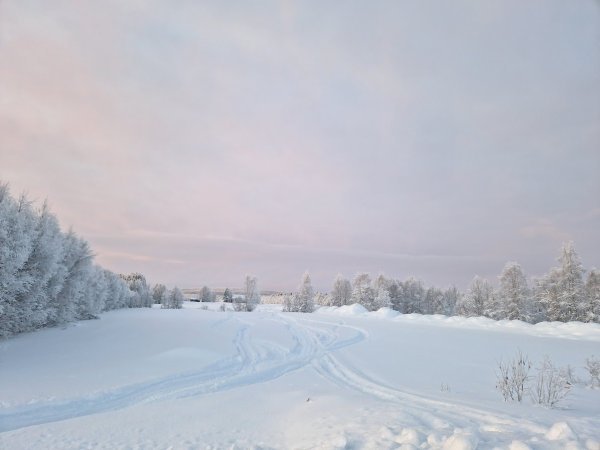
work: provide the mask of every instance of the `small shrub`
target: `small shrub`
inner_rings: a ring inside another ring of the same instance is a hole
[[[600,387],[600,359],[598,359],[593,356],[589,357],[591,358],[586,358],[586,363],[585,368],[588,373],[590,378],[589,385],[591,388]]]
[[[529,372],[531,368],[531,364],[528,357],[519,351],[516,356],[512,360],[505,363],[501,361],[498,364],[497,381],[496,388],[499,390],[505,401],[515,401],[522,402],[526,389],[527,382],[529,379]]]
[[[225,303],[222,303],[219,308],[220,311],[223,312],[227,311],[228,308],[227,307]]]
[[[565,369],[558,369],[553,365],[548,356],[545,356],[537,370],[538,370],[533,389],[531,391],[532,401],[536,404],[552,408],[569,394],[572,385],[567,378]]]

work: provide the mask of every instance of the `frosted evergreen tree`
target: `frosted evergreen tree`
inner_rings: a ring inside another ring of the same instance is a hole
[[[587,313],[585,309],[586,305],[583,278],[584,271],[578,256],[574,250],[572,242],[568,242],[563,246],[561,258],[559,258],[560,266],[560,276],[559,280],[560,288],[560,299],[561,307],[565,314],[564,321],[580,320],[584,320]]]
[[[330,295],[330,302],[331,306],[342,306],[347,304],[350,302],[352,295],[352,286],[349,280],[345,278],[340,274],[338,274],[335,279],[333,285]]]
[[[478,276],[475,276],[466,292],[456,305],[456,313],[461,316],[472,317],[484,316],[490,305],[494,300],[493,289],[488,281]]]
[[[358,273],[355,277],[352,284],[352,291],[351,302],[360,304],[370,311],[373,311],[375,307],[375,293],[371,285],[371,280],[368,273]]]
[[[296,293],[290,297],[286,311],[295,312],[300,312],[309,313],[314,311],[314,290],[312,286],[311,280],[308,272],[305,272]]]
[[[23,269],[28,273],[30,280],[26,290],[17,296],[17,302],[21,304],[23,319],[27,324],[25,328],[36,329],[45,325],[48,317],[50,298],[54,298],[58,292],[54,289],[60,289],[60,284],[53,286],[53,293],[48,290],[50,281],[57,271],[62,259],[62,236],[57,221],[50,213],[46,202],[43,207],[35,219],[35,223],[32,249],[28,259]]]
[[[560,266],[554,268],[537,283],[535,298],[545,314],[546,319],[552,321],[564,321],[585,320],[587,313],[585,292],[583,278],[584,271],[577,255],[573,248],[572,242],[564,243],[559,260]]]
[[[17,296],[24,294],[30,281],[28,273],[23,270],[33,247],[33,234],[34,222],[28,203],[22,209],[10,195],[8,185],[0,183],[0,337],[21,331],[19,327],[21,320],[20,306],[17,302]]]
[[[93,265],[90,270],[86,287],[86,295],[85,310],[84,314],[87,319],[95,319],[104,309],[106,303],[108,291],[108,283],[103,270],[99,265]]]
[[[70,231],[63,234],[56,219],[45,202],[39,210],[34,209],[24,194],[17,201],[11,196],[7,184],[0,184],[0,337],[80,319],[95,318],[100,312],[118,307],[129,306],[131,297],[128,287],[116,275],[93,264],[93,256],[88,243]]]
[[[529,313],[530,309],[529,304],[530,291],[527,285],[527,281],[520,265],[515,262],[507,262],[499,278],[499,287],[496,307],[491,316],[497,319],[519,320],[526,321],[530,320]]]
[[[585,292],[588,312],[585,318],[585,321],[590,322],[596,322],[600,323],[600,271],[596,269],[592,269],[588,274],[585,287]]]
[[[80,238],[71,230],[64,238],[64,252],[63,263],[67,270],[67,275],[62,285],[61,290],[57,296],[56,309],[56,319],[55,324],[64,323],[85,317],[87,313],[85,286],[91,271],[93,256],[92,252],[87,242]]]

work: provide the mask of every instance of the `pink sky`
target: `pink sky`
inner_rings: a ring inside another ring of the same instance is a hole
[[[540,275],[552,265],[562,241],[573,239],[586,267],[600,264],[600,53],[600,9],[597,2],[436,2],[313,4],[277,2],[252,5],[209,2],[110,1],[94,2],[7,0],[0,2],[0,179],[40,200],[47,198],[65,228],[71,226],[92,244],[99,263],[116,272],[142,271],[152,281],[182,286],[239,286],[246,272],[258,276],[263,288],[293,289],[306,269],[320,289],[327,289],[338,271],[350,277],[360,270],[402,278],[413,274],[432,284],[464,286],[476,274],[495,278],[507,260],[518,260],[531,275]]]

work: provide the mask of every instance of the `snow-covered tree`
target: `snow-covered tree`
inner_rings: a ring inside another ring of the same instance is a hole
[[[374,279],[372,287],[376,293],[381,289],[389,290],[389,287],[391,280],[388,279],[381,273]]]
[[[600,323],[600,270],[592,269],[588,274],[585,287],[585,291],[588,307],[587,305],[588,313],[584,320],[590,322],[594,321]]]
[[[488,281],[478,276],[475,276],[466,292],[456,305],[456,313],[463,316],[470,317],[484,316],[490,305],[494,300],[493,289]]]
[[[152,293],[152,297],[154,304],[159,304],[164,305],[166,304],[167,296],[167,289],[165,285],[163,284],[156,284],[153,286]]]
[[[374,311],[376,306],[374,302],[375,298],[375,293],[373,288],[371,285],[371,279],[368,273],[360,273],[355,276],[352,285],[352,289],[351,302],[360,304],[370,311]]]
[[[168,298],[169,296],[169,308],[174,309],[181,309],[184,301],[185,299],[182,292],[181,291],[178,287],[174,287],[170,292]]]
[[[331,297],[329,294],[318,292],[316,292],[314,297],[314,301],[315,305],[324,306],[333,306]]]
[[[17,202],[10,195],[8,185],[1,183],[0,188],[0,337],[24,331],[28,328],[29,320],[27,313],[18,300],[22,296],[27,292],[28,287],[32,282],[31,275],[25,268],[34,246],[35,223],[35,217],[29,202],[23,197]]]
[[[423,304],[423,314],[445,314],[444,295],[443,291],[441,289],[434,287],[429,287],[426,291]]]
[[[333,285],[330,295],[330,302],[331,306],[342,306],[348,304],[351,298],[352,294],[352,286],[349,280],[345,278],[340,274],[338,274],[335,279]]]
[[[392,306],[393,310],[402,311],[402,293],[401,284],[396,280],[389,280],[388,289]]]
[[[203,286],[200,292],[199,297],[200,301],[203,302],[212,302],[213,300],[213,294],[210,288],[206,286]]]
[[[310,277],[308,272],[304,272],[301,282],[296,292],[291,296],[286,298],[284,306],[284,311],[291,312],[299,312],[310,313],[314,311],[314,291],[312,286]]]
[[[564,243],[559,260],[560,266],[554,268],[537,283],[535,297],[545,314],[546,320],[557,321],[565,321],[586,320],[588,312],[583,278],[584,271],[578,256],[574,250],[572,242]]]
[[[233,296],[231,292],[228,288],[226,288],[223,294],[223,302],[230,303],[234,302],[233,301]]]
[[[401,296],[401,307],[400,311],[405,314],[418,313],[423,313],[423,303],[426,292],[422,282],[414,277],[410,277],[401,284],[402,291]]]
[[[494,310],[490,316],[496,319],[503,319],[529,321],[530,319],[529,291],[526,278],[519,264],[515,262],[507,262],[499,278],[499,285],[498,296]]]
[[[260,304],[260,291],[259,291],[257,278],[247,275],[245,279],[244,290],[244,296],[234,298],[234,308],[238,311],[245,311],[249,312],[254,310],[259,302]]]
[[[584,320],[587,313],[586,308],[584,284],[583,279],[584,270],[578,256],[573,247],[573,242],[568,242],[563,246],[561,258],[559,258],[560,266],[560,276],[559,280],[560,286],[560,300],[561,306],[565,314],[564,321],[580,320]]]
[[[40,209],[35,209],[24,194],[17,201],[11,196],[7,184],[0,184],[0,337],[80,319],[94,318],[102,311],[131,305],[131,294],[125,282],[112,273],[93,264],[93,256],[88,244],[71,231],[63,234],[56,218],[50,211],[46,202]]]
[[[380,285],[375,297],[373,305],[373,310],[377,310],[384,307],[389,308],[392,306],[389,293],[386,287]]]
[[[149,287],[144,276],[140,273],[132,273],[127,275],[121,275],[124,280],[128,285],[130,290],[138,294],[135,303],[131,306],[136,307],[152,307],[153,300],[150,291]]]
[[[445,290],[443,294],[442,307],[442,311],[444,311],[439,313],[444,315],[451,316],[455,314],[455,309],[457,304],[461,298],[461,294],[459,290],[458,290],[456,286],[452,286]]]
[[[43,326],[47,323],[49,309],[48,304],[49,300],[57,295],[61,283],[55,283],[52,293],[48,291],[50,281],[56,273],[61,262],[63,249],[62,242],[62,235],[55,217],[50,212],[46,202],[35,219],[35,231],[32,250],[23,270],[29,273],[30,279],[27,290],[17,297],[17,302],[21,303],[23,311],[28,317],[29,327],[35,329]]]

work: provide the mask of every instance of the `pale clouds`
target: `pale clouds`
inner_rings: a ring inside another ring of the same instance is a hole
[[[326,3],[264,2],[254,5],[226,2],[52,2],[11,0],[0,3],[0,177],[37,198],[48,197],[57,215],[91,241],[101,262],[116,270],[145,272],[153,280],[182,285],[237,284],[245,272],[255,273],[266,287],[293,287],[306,268],[323,288],[337,272],[382,271],[401,278],[413,273],[435,283],[464,285],[474,274],[495,275],[506,260],[518,259],[526,270],[538,274],[550,265],[564,236],[574,239],[587,265],[600,264],[599,216],[586,214],[599,208],[600,138],[600,9],[595,2],[432,2]]]

